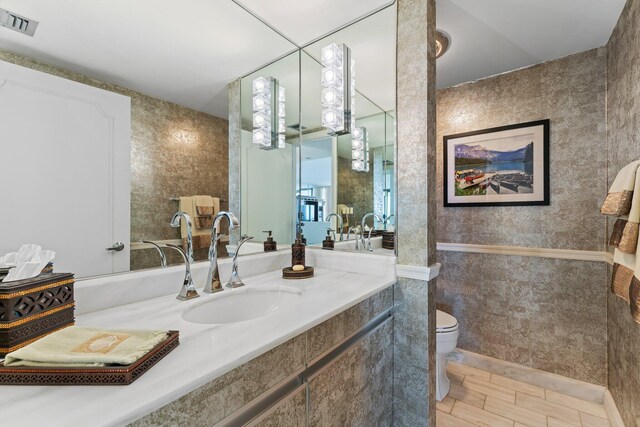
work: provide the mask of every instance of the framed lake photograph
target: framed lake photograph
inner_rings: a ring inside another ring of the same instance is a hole
[[[485,206],[522,206],[549,205],[549,120],[536,121],[446,136],[443,139],[444,162],[443,175],[444,207]]]

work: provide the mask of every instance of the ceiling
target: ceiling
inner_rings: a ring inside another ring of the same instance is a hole
[[[40,22],[34,38],[0,27],[0,49],[4,49],[191,108],[221,117],[228,117],[227,83],[295,49],[294,45],[231,0],[184,0],[178,3],[168,0],[118,0],[102,1],[70,0],[0,0],[1,7]],[[347,3],[337,0],[317,0],[301,2],[293,0],[275,0],[268,2],[244,0],[242,6],[265,15],[260,15],[297,44],[302,45],[360,17],[384,4],[390,0],[352,0]],[[315,18],[302,20],[303,15]]]
[[[302,46],[326,34],[379,8],[394,3],[396,0],[303,0],[236,0],[241,4],[275,28],[295,44]]]
[[[98,1],[76,0],[0,0],[1,7],[41,22],[33,38],[0,27],[0,48],[8,50],[194,109],[222,117],[228,117],[228,98],[226,84],[243,74],[296,48],[230,0],[203,1],[195,0],[184,0],[179,3],[169,0],[120,0]]]
[[[624,6],[626,0],[437,0],[437,27],[451,36],[450,50],[437,61],[437,86],[441,88],[467,82],[606,45]]]
[[[112,0],[108,1],[64,0],[0,0],[0,6],[39,21],[39,26],[33,38],[0,27],[0,48],[21,54],[102,80],[221,117],[228,117],[227,83],[279,57],[371,12],[393,3],[389,0],[269,0],[218,0],[212,1],[182,0],[176,10],[176,2],[167,0]],[[626,0],[437,0],[437,26],[452,37],[451,49],[437,61],[438,88],[447,87],[568,55],[606,44]],[[393,110],[395,103],[395,7],[391,7],[304,48],[310,55],[317,56],[319,49],[330,42],[345,42],[350,46],[357,61],[357,89],[385,110]],[[287,38],[281,36],[251,14],[255,14]],[[363,116],[365,112],[361,109],[356,114]]]

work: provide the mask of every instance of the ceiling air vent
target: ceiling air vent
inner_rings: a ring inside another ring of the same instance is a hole
[[[4,27],[8,28],[29,36],[33,36],[38,25],[38,22],[33,20],[3,9],[0,9],[0,25]]]

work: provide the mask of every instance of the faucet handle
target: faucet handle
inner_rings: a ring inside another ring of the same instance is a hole
[[[182,287],[177,297],[176,298],[183,301],[199,297],[192,280],[191,272],[190,267],[190,263],[189,259],[187,255],[181,247],[177,245],[167,243],[165,246],[177,250],[181,255],[185,263],[185,269],[186,269]]]
[[[254,238],[253,236],[248,236],[247,234],[243,234],[240,238],[240,240],[238,246],[238,247],[243,243]]]
[[[225,286],[229,288],[237,288],[245,285],[240,278],[238,272],[238,258],[240,251],[241,246],[247,241],[254,238],[245,234],[240,237],[240,241],[238,242],[232,263],[232,269],[231,276],[229,280]]]

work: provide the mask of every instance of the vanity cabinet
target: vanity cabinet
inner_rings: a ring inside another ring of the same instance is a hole
[[[392,288],[389,287],[284,343],[134,422],[130,426],[192,426],[233,425],[270,426],[341,425],[391,425],[393,344]]]
[[[308,379],[309,426],[388,426],[392,424],[393,362],[393,318],[390,317],[373,331]]]

